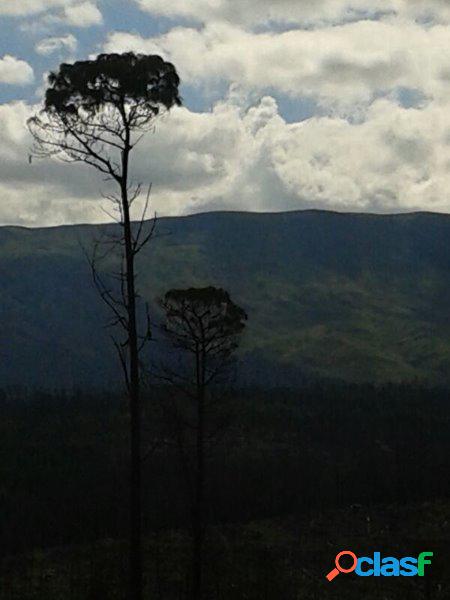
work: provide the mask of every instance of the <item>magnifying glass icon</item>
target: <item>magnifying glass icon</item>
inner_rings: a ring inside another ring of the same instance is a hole
[[[327,580],[331,582],[336,577],[341,573],[346,574],[350,573],[356,570],[358,562],[358,558],[353,552],[349,551],[341,551],[336,557],[335,562],[336,568],[334,569],[326,576]],[[353,565],[349,568],[343,568],[340,564],[340,559],[344,556],[350,556],[353,560]]]

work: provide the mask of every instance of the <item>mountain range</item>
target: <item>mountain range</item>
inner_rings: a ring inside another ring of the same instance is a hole
[[[450,384],[450,215],[421,213],[393,215],[345,214],[321,211],[304,211],[280,213],[213,212],[184,217],[158,219],[155,237],[139,257],[138,272],[141,297],[149,302],[152,316],[158,321],[157,299],[171,288],[213,285],[227,289],[233,300],[247,311],[249,319],[239,352],[239,369],[244,382],[265,385],[297,385],[306,378],[382,383],[416,381],[442,385]],[[95,290],[85,252],[101,234],[114,232],[115,225],[85,225],[35,229],[0,227],[0,386],[22,385],[50,388],[115,385],[119,371],[107,327],[108,315]],[[157,342],[150,348],[158,354]]]

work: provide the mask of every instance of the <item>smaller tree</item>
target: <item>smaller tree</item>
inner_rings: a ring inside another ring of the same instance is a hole
[[[177,366],[165,366],[162,378],[190,399],[193,406],[192,413],[188,416],[189,422],[184,422],[185,429],[194,432],[194,449],[193,472],[186,475],[191,483],[191,520],[193,540],[192,554],[191,595],[192,600],[200,600],[202,596],[202,584],[205,500],[205,460],[206,446],[210,438],[210,408],[217,399],[215,392],[228,378],[233,361],[233,354],[238,346],[238,337],[243,332],[247,318],[245,311],[233,302],[225,290],[212,287],[171,290],[163,297],[162,304],[166,317],[163,329],[172,346],[181,353]],[[181,451],[185,452],[179,414],[174,414],[177,439]],[[184,460],[185,468],[189,468],[188,461]]]

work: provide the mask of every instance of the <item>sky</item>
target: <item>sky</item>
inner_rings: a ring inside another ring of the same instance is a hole
[[[95,57],[98,53],[132,51],[157,54],[174,63],[180,75],[183,105],[158,120],[135,152],[132,179],[145,185],[152,183],[152,209],[159,215],[183,215],[213,210],[273,211],[315,209],[360,212],[394,213],[420,210],[450,212],[450,0],[41,0],[0,0],[0,223],[33,226],[109,221],[102,194],[110,191],[97,172],[83,165],[66,165],[54,159],[28,161],[31,140],[25,124],[28,117],[40,110],[48,73],[61,63]]]

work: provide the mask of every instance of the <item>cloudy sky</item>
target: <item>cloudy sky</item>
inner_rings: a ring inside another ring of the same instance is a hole
[[[159,54],[174,63],[181,75],[184,106],[158,122],[154,133],[149,134],[135,158],[134,177],[140,182],[153,182],[153,207],[162,216],[221,209],[271,211],[313,208],[364,212],[450,211],[450,0],[171,0],[0,0],[0,224],[39,225],[107,221],[99,195],[105,184],[88,167],[63,165],[55,161],[28,161],[30,141],[24,124],[28,116],[38,109],[45,86],[45,75],[61,63],[83,59],[101,52],[130,50]]]

